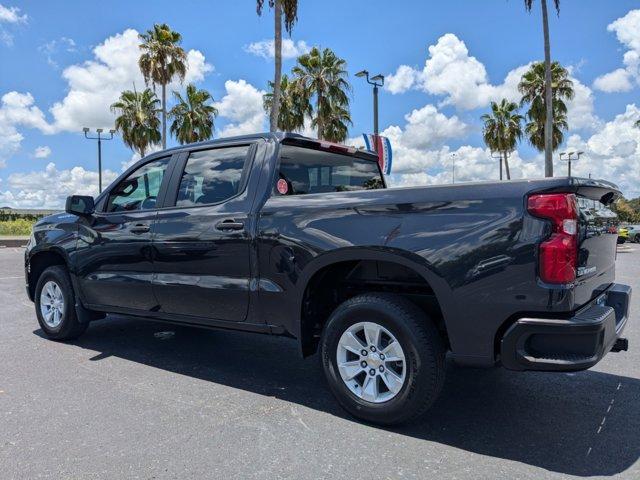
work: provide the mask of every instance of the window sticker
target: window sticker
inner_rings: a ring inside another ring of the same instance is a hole
[[[289,189],[287,181],[284,179],[279,179],[276,186],[277,190],[280,194],[285,195],[287,194]]]

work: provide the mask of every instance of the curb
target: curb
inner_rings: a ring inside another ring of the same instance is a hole
[[[0,248],[5,247],[25,247],[29,240],[29,237],[0,237]]]

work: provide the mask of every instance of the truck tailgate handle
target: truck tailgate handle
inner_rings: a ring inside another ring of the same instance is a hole
[[[226,219],[222,221],[221,221],[216,224],[216,229],[224,231],[227,230],[240,230],[244,229],[244,223],[242,222],[238,222],[233,219]]]

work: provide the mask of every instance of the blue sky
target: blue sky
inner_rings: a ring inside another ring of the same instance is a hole
[[[143,87],[135,72],[135,34],[151,27],[156,22],[165,22],[182,33],[184,50],[193,50],[191,79],[211,92],[221,113],[216,122],[217,136],[265,129],[259,98],[274,69],[263,44],[272,37],[273,19],[270,10],[257,17],[254,1],[110,2],[99,7],[85,2],[1,1],[0,16],[0,206],[58,207],[70,192],[95,192],[96,144],[83,139],[80,126],[107,126],[113,122],[107,107],[119,88]],[[497,177],[497,166],[483,146],[479,116],[487,111],[489,100],[516,95],[513,80],[525,65],[542,57],[542,35],[538,1],[530,15],[520,0],[457,0],[446,2],[316,1],[300,0],[299,19],[292,34],[293,50],[302,51],[314,45],[331,48],[348,62],[351,84],[352,139],[372,129],[370,88],[353,74],[363,68],[388,75],[388,88],[380,93],[380,126],[392,140],[396,162],[391,181],[398,185],[449,182],[451,156],[454,152],[458,180],[485,180]],[[560,16],[551,15],[552,57],[569,68],[580,92],[570,109],[570,124],[566,148],[577,148],[588,152],[576,167],[577,174],[603,176],[619,183],[628,196],[640,195],[640,130],[631,128],[633,116],[640,118],[640,60],[640,16],[637,0],[562,0]],[[538,176],[542,171],[542,156],[523,141],[511,162],[514,177]],[[113,178],[133,156],[118,137],[104,145],[103,155],[107,178]],[[285,59],[284,71],[289,71],[295,59]]]

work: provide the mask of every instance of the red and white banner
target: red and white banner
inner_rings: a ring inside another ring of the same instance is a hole
[[[392,151],[390,142],[388,138],[378,135],[378,136],[371,134],[363,134],[366,149],[378,153],[378,160],[381,170],[386,175],[390,174],[392,165]]]

